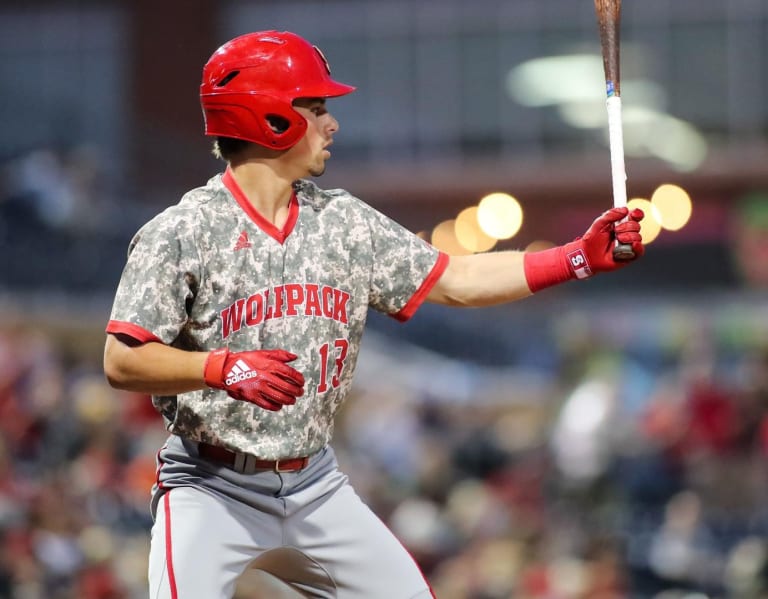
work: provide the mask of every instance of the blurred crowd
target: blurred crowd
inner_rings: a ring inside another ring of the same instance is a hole
[[[542,401],[517,401],[514,385],[473,401],[449,401],[386,377],[399,346],[390,347],[389,363],[369,345],[360,361],[379,364],[376,377],[362,363],[355,392],[339,418],[334,447],[358,491],[401,538],[431,580],[438,599],[756,599],[768,597],[768,352],[758,346],[722,349],[703,333],[674,348],[652,353],[601,345],[595,338],[560,344],[558,366],[548,375]],[[154,457],[166,434],[147,396],[114,391],[106,385],[99,361],[42,330],[17,325],[0,332],[0,597],[12,599],[129,599],[145,597],[149,490],[154,478]],[[281,596],[263,581],[252,581],[239,589],[237,599],[258,599]]]
[[[551,401],[513,405],[514,389],[496,401],[450,405],[417,400],[414,413],[391,406],[391,397],[375,393],[374,387],[350,406],[342,433],[353,479],[368,481],[367,495],[428,572],[440,599],[647,599],[768,598],[768,353],[763,346],[719,345],[711,332],[701,328],[674,348],[642,348],[643,341],[620,348],[587,334],[577,343],[559,345],[560,365],[552,374]]]
[[[138,206],[139,202],[126,200],[127,191],[116,192],[115,176],[108,172],[105,155],[99,147],[87,144],[73,144],[65,146],[44,146],[7,158],[0,156],[0,249],[5,257],[0,263],[0,291],[40,292],[45,293],[91,294],[95,291],[112,290],[124,264],[127,242],[145,215]]]
[[[144,576],[148,525],[146,493],[155,473],[148,444],[155,445],[165,436],[144,398],[117,393],[106,386],[99,363],[92,363],[56,344],[46,332],[21,326],[6,329],[0,337],[0,597],[18,599],[113,599],[133,597]]]

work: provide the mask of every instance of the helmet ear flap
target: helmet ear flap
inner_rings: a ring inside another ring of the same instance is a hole
[[[305,134],[307,127],[307,121],[288,104],[269,95],[249,93],[211,95],[204,97],[202,102],[205,121],[205,135],[239,138],[267,147],[278,150],[285,150],[296,144]]]

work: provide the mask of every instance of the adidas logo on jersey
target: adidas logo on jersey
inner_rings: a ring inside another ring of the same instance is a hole
[[[236,251],[252,247],[252,245],[248,237],[247,231],[243,230],[240,235],[232,251]]]
[[[249,365],[242,360],[238,360],[230,370],[226,377],[225,382],[226,385],[231,385],[235,383],[254,378],[259,374],[256,371],[251,369]]]

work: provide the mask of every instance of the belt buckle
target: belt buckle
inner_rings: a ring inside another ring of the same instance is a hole
[[[304,469],[307,466],[309,461],[307,457],[302,458],[291,458],[279,459],[275,460],[274,465],[274,470],[276,473],[287,472],[292,472]],[[301,465],[298,467],[292,467],[288,469],[284,470],[281,469],[281,462],[294,462],[298,460],[301,460]]]

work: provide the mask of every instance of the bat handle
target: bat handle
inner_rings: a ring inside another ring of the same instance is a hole
[[[613,257],[615,261],[630,261],[636,257],[631,245],[627,244],[623,244],[616,242],[616,243],[613,249]]]
[[[611,168],[613,192],[613,201],[614,207],[623,207],[627,205],[626,178],[622,126],[622,114],[621,97],[613,92],[614,86],[608,81],[608,91],[609,95],[606,102],[608,117],[609,143],[611,162]],[[622,244],[617,241],[613,249],[613,256],[615,261],[627,261],[636,258],[630,244]]]

